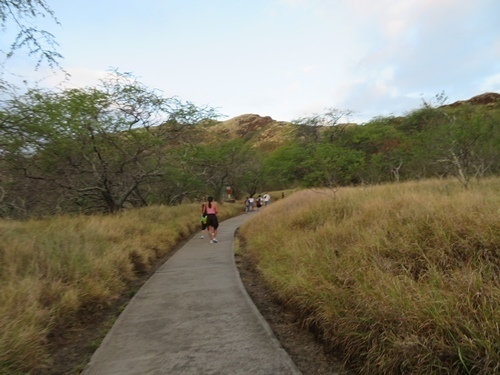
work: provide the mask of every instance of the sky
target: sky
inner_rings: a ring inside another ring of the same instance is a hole
[[[72,77],[63,84],[70,87],[95,86],[112,69],[133,74],[147,87],[161,91],[165,97],[177,97],[196,105],[214,107],[225,119],[251,113],[285,122],[322,113],[331,108],[354,112],[346,121],[362,123],[379,116],[400,116],[420,107],[424,101],[431,102],[439,93],[445,93],[450,103],[487,92],[500,92],[500,0],[170,0],[46,0],[60,24],[46,18],[33,23],[53,34],[59,45],[58,52],[64,57],[59,63]],[[15,75],[36,80],[48,87],[60,85],[64,74],[43,65],[35,71],[36,60],[19,50],[4,66],[4,78]],[[5,49],[11,29],[0,37],[0,47]]]

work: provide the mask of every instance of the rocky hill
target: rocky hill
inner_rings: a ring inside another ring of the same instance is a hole
[[[210,131],[227,140],[231,139],[242,138],[253,145],[253,147],[263,150],[271,150],[283,144],[287,140],[292,138],[293,132],[293,127],[289,122],[277,121],[268,116],[263,117],[256,114],[244,114],[216,124],[210,127]]]
[[[500,93],[489,92],[488,93],[484,93],[473,97],[467,100],[457,101],[451,104],[447,105],[443,105],[442,107],[457,107],[461,105],[468,104],[474,105],[493,106],[499,104],[500,106]]]
[[[269,116],[261,116],[257,114],[245,114],[223,121],[213,123],[207,128],[203,138],[215,141],[222,139],[225,140],[231,140],[241,138],[253,147],[263,151],[269,151],[278,147],[293,138],[294,130],[294,126],[288,122],[274,120]],[[453,103],[441,106],[441,108],[454,108],[462,105],[469,104],[476,106],[484,106],[488,108],[499,105],[500,107],[500,93],[488,92],[473,97],[467,100],[457,101]],[[343,125],[355,126],[358,124],[344,124]]]

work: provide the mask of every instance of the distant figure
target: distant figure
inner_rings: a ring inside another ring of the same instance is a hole
[[[258,195],[256,202],[257,210],[258,212],[261,206],[262,208],[262,199],[261,195]]]
[[[270,199],[271,199],[269,194],[267,192],[263,195],[264,205],[265,206],[266,206],[270,203]]]
[[[281,199],[285,198],[285,192],[282,192],[281,198],[283,198]]]
[[[250,195],[249,200],[250,211],[253,211],[254,209],[254,199],[252,195],[251,197]]]
[[[245,213],[248,213],[250,210],[250,204],[249,197],[246,197],[245,202]]]
[[[206,207],[207,221],[207,226],[210,243],[218,243],[217,236],[217,230],[219,225],[217,217],[218,211],[218,207],[216,202],[214,202],[213,197],[209,196],[207,199]]]
[[[205,229],[206,231],[207,225],[207,224],[206,204],[202,203],[201,206],[201,214],[200,218],[201,226],[201,239],[204,239]]]

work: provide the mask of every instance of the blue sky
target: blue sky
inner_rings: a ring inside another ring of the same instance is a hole
[[[59,51],[64,57],[60,64],[71,76],[69,86],[95,86],[110,68],[133,73],[145,85],[162,91],[166,97],[175,96],[195,104],[214,107],[227,118],[252,113],[287,121],[322,112],[327,108],[356,111],[350,121],[363,122],[377,116],[399,115],[420,107],[422,99],[429,100],[442,91],[449,97],[448,102],[465,99],[489,91],[500,92],[500,1],[496,0],[173,0],[47,0],[61,25],[48,20],[38,21],[38,25],[53,33],[59,45]],[[20,52],[4,66],[8,75],[20,74],[31,79],[42,79],[41,85],[54,86],[62,82],[62,75],[43,66],[34,73],[35,60]],[[2,35],[0,47],[4,50],[8,35]]]

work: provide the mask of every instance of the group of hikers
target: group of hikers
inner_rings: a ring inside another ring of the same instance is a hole
[[[271,197],[268,193],[264,193],[261,197],[261,195],[258,195],[257,199],[252,196],[246,197],[245,202],[245,212],[247,213],[256,210],[258,211],[262,206],[266,206],[269,205]]]
[[[207,201],[201,204],[201,214],[200,218],[201,226],[201,238],[205,239],[205,232],[207,232],[210,243],[218,243],[217,236],[217,232],[219,224],[217,219],[218,209],[217,203],[214,200],[213,196],[208,196]],[[256,210],[257,212],[262,207],[270,204],[271,199],[270,195],[266,192],[261,197],[260,193],[256,199],[252,196],[247,196],[245,200],[245,213],[251,212]],[[284,198],[284,191],[282,194],[282,198]]]

